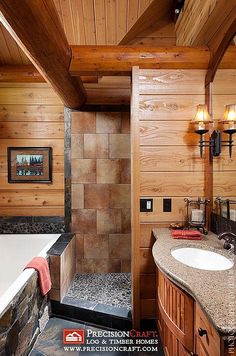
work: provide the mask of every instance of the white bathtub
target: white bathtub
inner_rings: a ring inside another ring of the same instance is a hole
[[[46,257],[46,254],[49,249],[59,237],[62,234],[16,234],[12,235],[0,235],[0,318],[15,296],[26,283],[28,279],[33,275],[35,269],[26,269],[24,272],[24,268],[31,259],[36,256]]]

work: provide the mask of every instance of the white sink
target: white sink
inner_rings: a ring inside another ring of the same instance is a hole
[[[188,266],[204,270],[218,271],[230,269],[234,263],[222,255],[211,251],[197,248],[188,247],[176,248],[178,249],[171,250],[171,254],[175,259],[184,264]]]

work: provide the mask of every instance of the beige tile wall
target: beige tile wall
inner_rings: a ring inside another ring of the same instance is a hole
[[[131,233],[130,220],[130,188],[130,117],[128,113],[92,113],[72,112],[72,148],[71,152],[72,170],[72,231],[76,233],[76,260],[77,272],[86,273],[130,272]]]

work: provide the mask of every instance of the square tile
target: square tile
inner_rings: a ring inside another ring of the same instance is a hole
[[[85,234],[84,237],[84,258],[87,259],[91,259],[89,258],[96,259],[100,259],[104,258],[104,259],[108,258],[108,235],[104,235],[88,234],[90,235]]]
[[[131,159],[122,159],[120,160],[121,164],[121,183],[124,184],[130,184],[131,182]]]
[[[131,272],[131,260],[122,260],[121,263],[121,272],[123,273],[127,273]]]
[[[102,112],[104,113],[98,112],[96,115],[96,132],[99,133],[120,133],[121,131],[121,113],[110,113]]]
[[[130,148],[130,135],[128,134],[110,134],[109,141],[109,158],[129,158],[131,157]]]
[[[76,262],[76,272],[79,273],[83,273],[83,259],[77,259]]]
[[[72,159],[72,183],[95,183],[96,181],[96,160],[94,159]]]
[[[84,158],[108,158],[108,134],[85,134],[84,137]]]
[[[109,206],[109,185],[107,184],[86,184],[84,185],[85,193],[84,191],[85,201],[85,208],[108,208]]]
[[[131,233],[131,208],[127,208],[129,209],[122,209],[121,213],[122,225],[122,233]]]
[[[96,131],[96,116],[94,112],[72,112],[71,114],[72,118],[71,123],[71,132],[72,134],[76,134],[81,133],[81,134],[86,133],[95,133]]]
[[[49,256],[50,275],[51,276],[52,288],[55,289],[59,289],[60,287],[60,256]]]
[[[94,209],[75,209],[77,210],[72,210],[72,231],[76,233],[82,233],[80,234],[91,233],[96,233],[97,229],[96,214],[96,210]]]
[[[83,158],[84,143],[84,139],[82,134],[72,134],[71,137],[71,158]]]
[[[110,159],[98,159],[97,162],[97,183],[120,183],[121,177],[121,169],[120,160]]]
[[[131,257],[131,235],[129,234],[110,234],[109,237],[109,257],[111,258],[130,259]]]
[[[119,233],[121,230],[121,210],[119,209],[100,209],[98,210],[97,211],[97,233],[100,234],[106,234]]]
[[[121,260],[119,259],[109,259],[108,264],[108,272],[113,273],[120,273],[121,271]]]
[[[72,184],[71,187],[71,199],[72,209],[83,209],[84,207],[84,186],[85,185],[77,183],[79,184]]]
[[[81,260],[83,257],[84,259],[84,235],[82,234],[76,234],[75,238],[76,244],[76,261]]]
[[[130,133],[130,113],[128,112],[124,112],[122,113],[121,126],[121,133],[126,133],[124,134]]]
[[[84,259],[83,262],[83,273],[108,273],[109,271],[109,260],[107,259]]]
[[[110,186],[110,208],[130,208],[131,206],[131,192],[130,185],[126,184],[114,184]]]

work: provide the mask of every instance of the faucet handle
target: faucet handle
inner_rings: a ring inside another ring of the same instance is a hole
[[[224,244],[224,249],[229,250],[231,248],[231,244],[227,241],[225,241]]]

